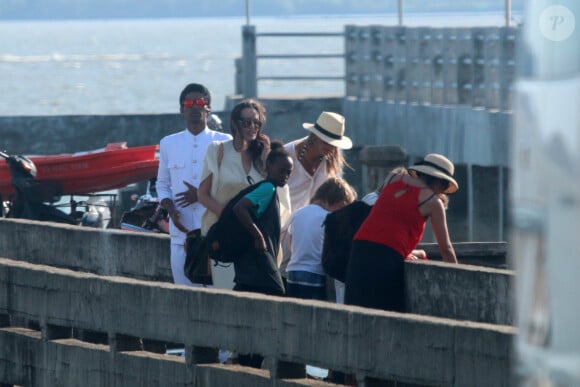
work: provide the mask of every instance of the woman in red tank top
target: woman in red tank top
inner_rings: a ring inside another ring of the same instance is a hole
[[[354,238],[347,271],[345,300],[346,304],[403,312],[405,308],[404,301],[404,260],[416,247],[422,238],[427,219],[431,219],[432,227],[444,262],[458,263],[449,235],[446,222],[445,211],[447,204],[447,195],[458,191],[458,183],[453,179],[454,167],[453,163],[440,154],[429,154],[420,162],[408,168],[408,173],[393,173],[387,177],[387,181],[369,215],[359,229]]]

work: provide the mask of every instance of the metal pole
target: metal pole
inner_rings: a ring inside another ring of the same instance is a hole
[[[505,0],[505,24],[508,28],[510,26],[511,16],[511,0]]]
[[[403,0],[398,0],[398,25],[401,26],[403,25]]]
[[[246,25],[250,25],[250,4],[251,0],[247,0],[245,1],[246,7]]]
[[[245,98],[253,98],[257,97],[257,69],[256,46],[256,35],[255,26],[251,25],[242,26],[242,83],[243,93]]]

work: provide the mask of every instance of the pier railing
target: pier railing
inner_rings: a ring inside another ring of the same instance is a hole
[[[116,230],[105,230],[33,221],[10,219],[0,219],[0,244],[3,256],[35,264],[93,273],[102,276],[118,276],[156,282],[172,282],[169,260],[169,236]],[[511,270],[497,269],[492,266],[505,267],[505,258],[507,247],[505,242],[489,242],[485,243],[466,243],[454,244],[459,260],[463,265],[452,266],[435,262],[424,263],[406,262],[406,294],[411,313],[497,324],[513,324],[510,299],[512,275]],[[424,248],[433,260],[440,259],[436,244],[424,244],[419,247]],[[437,293],[437,303],[422,302],[426,296]]]
[[[473,266],[407,262],[406,275],[409,313],[401,314],[323,302],[213,289],[192,288],[159,281],[169,273],[169,237],[112,230],[102,230],[22,220],[0,220],[0,234],[4,257],[0,258],[0,385],[49,386],[309,386],[326,384],[305,377],[305,364],[355,374],[359,383],[369,386],[381,381],[399,381],[411,386],[510,386],[510,353],[515,334],[508,301],[513,272]],[[259,353],[267,358],[262,369],[218,363],[217,348],[229,349],[238,353]],[[185,348],[185,357],[167,354],[166,348]],[[482,246],[483,251],[499,246]]]
[[[243,46],[241,93],[246,97],[258,97],[258,82],[262,80],[330,80],[345,81],[347,97],[424,105],[463,105],[492,110],[510,111],[510,93],[515,74],[515,47],[518,31],[516,27],[482,27],[442,28],[391,26],[362,26],[346,25],[344,32],[324,33],[309,32],[281,33],[276,32],[258,33],[254,25],[245,25],[242,30]],[[293,60],[305,58],[316,60],[331,58],[344,61],[345,74],[323,74],[307,76],[290,74],[279,76],[258,74],[258,60],[281,59]],[[344,39],[344,52],[304,54],[297,53],[273,54],[259,53],[257,49],[258,38],[289,38],[298,39],[316,37]]]
[[[345,33],[339,32],[257,32],[255,26],[251,25],[244,25],[242,28],[242,64],[241,93],[246,97],[258,97],[258,82],[263,80],[292,81],[314,80],[319,81],[344,81],[344,74],[321,74],[298,75],[292,74],[280,75],[258,74],[258,60],[273,60],[286,59],[290,60],[303,59],[332,59],[343,60],[344,56],[344,52],[328,53],[286,53],[278,54],[258,52],[257,46],[258,38],[302,39],[306,48],[308,40],[314,38],[343,38]]]
[[[0,258],[0,286],[7,291],[0,299],[0,383],[30,386],[205,386],[311,386],[314,381],[306,379],[304,363],[355,374],[360,383],[371,385],[378,380],[397,380],[419,385],[462,386],[508,386],[510,376],[510,347],[515,334],[514,327],[460,321],[433,317],[385,312],[308,300],[290,299],[212,289],[200,289],[71,271]],[[217,361],[217,347],[243,353],[261,353],[266,359],[264,369],[221,364]],[[185,348],[185,357],[164,354],[162,343],[182,344]],[[90,341],[82,337],[103,338]]]

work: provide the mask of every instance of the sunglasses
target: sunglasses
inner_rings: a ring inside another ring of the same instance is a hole
[[[252,119],[239,119],[238,121],[241,127],[244,128],[249,128],[252,124],[256,126],[257,128],[261,128],[262,124],[262,122],[258,120]]]
[[[183,101],[183,106],[187,108],[190,108],[194,106],[201,107],[203,107],[207,105],[207,103],[205,99],[203,98],[199,98],[194,100],[187,99]]]

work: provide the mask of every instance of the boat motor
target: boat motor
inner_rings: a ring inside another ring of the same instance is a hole
[[[60,200],[60,194],[62,191],[62,184],[56,181],[42,180],[36,180],[37,170],[33,162],[27,157],[20,155],[10,155],[4,151],[0,151],[0,156],[6,160],[15,192],[9,200],[10,204],[6,217],[45,221],[50,221],[69,224],[76,224],[77,222],[70,216],[56,208],[45,203],[53,203]]]

